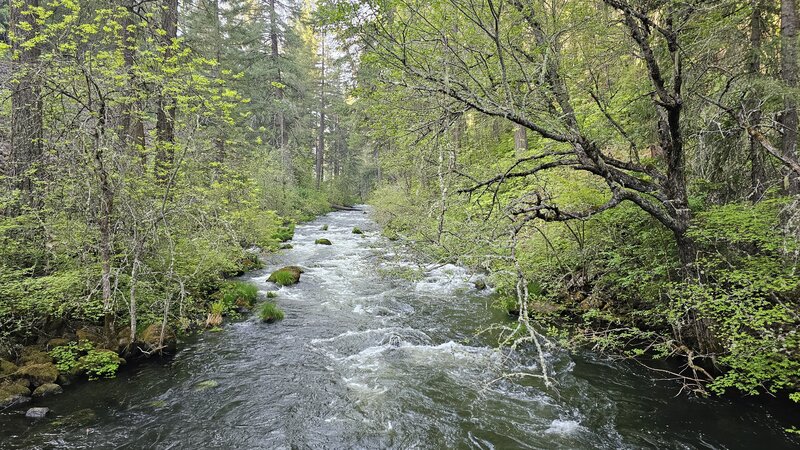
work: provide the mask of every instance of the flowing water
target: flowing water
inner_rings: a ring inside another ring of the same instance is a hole
[[[476,330],[509,321],[506,315],[490,307],[491,294],[474,290],[470,274],[457,266],[428,267],[421,279],[398,276],[415,268],[401,250],[379,236],[378,228],[363,212],[336,212],[297,227],[292,249],[270,257],[267,268],[244,276],[265,292],[278,289],[277,302],[286,313],[285,321],[264,325],[254,317],[227,325],[222,333],[208,332],[184,342],[176,356],[164,364],[146,363],[124,371],[116,379],[70,386],[62,395],[37,402],[52,409],[49,419],[34,423],[23,418],[24,409],[0,411],[0,448],[247,449],[271,448],[314,449],[373,448],[570,449],[663,448],[768,449],[796,448],[799,444],[783,432],[791,410],[738,400],[705,400],[676,396],[676,385],[652,382],[637,368],[551,348],[545,358],[558,386],[550,390],[538,379],[506,379],[502,375],[519,370],[538,371],[534,353],[510,355],[494,350],[487,338],[476,337]],[[264,281],[271,270],[290,263],[307,269],[298,285],[280,288]],[[314,245],[315,238],[328,237],[333,246]],[[366,231],[365,237],[350,233],[354,226]]]

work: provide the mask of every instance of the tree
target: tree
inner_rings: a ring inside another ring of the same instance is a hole
[[[40,163],[43,150],[41,85],[39,60],[41,53],[41,46],[33,40],[39,32],[39,0],[34,0],[25,2],[14,0],[10,2],[10,15],[9,32],[11,39],[13,55],[12,59],[11,130],[11,149],[9,173],[28,204],[33,204],[33,198],[35,164]]]

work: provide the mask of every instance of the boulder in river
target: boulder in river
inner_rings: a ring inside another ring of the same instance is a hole
[[[364,233],[360,228],[356,227],[354,227],[352,231],[352,234],[363,235]]]
[[[63,393],[62,387],[57,384],[52,383],[48,383],[40,386],[35,389],[32,394],[34,398],[41,398],[59,394]]]
[[[31,393],[27,387],[22,384],[20,384],[7,381],[0,385],[0,408],[2,408],[23,403],[30,400],[29,396]]]
[[[33,419],[41,419],[45,417],[50,410],[45,407],[36,407],[28,409],[25,415],[26,418]]]
[[[320,238],[320,239],[315,240],[315,244],[320,245],[332,245],[331,241],[328,239],[324,238]]]
[[[272,273],[266,281],[271,282],[284,286],[292,285],[298,283],[301,275],[304,271],[303,269],[297,266],[286,266]]]

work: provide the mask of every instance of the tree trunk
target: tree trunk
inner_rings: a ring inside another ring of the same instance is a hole
[[[29,205],[34,205],[33,192],[35,176],[30,172],[34,165],[41,160],[42,154],[43,122],[42,113],[41,82],[37,67],[41,52],[38,46],[27,48],[24,44],[36,36],[39,29],[35,15],[26,13],[39,6],[39,0],[29,0],[25,2],[10,1],[10,31],[15,37],[12,42],[12,50],[18,54],[18,58],[12,60],[12,70],[13,76],[11,98],[11,150],[8,174],[12,177],[16,188],[21,191],[23,201]]]
[[[139,101],[128,102],[123,105],[119,130],[119,135],[123,145],[140,154],[142,166],[146,166],[145,141],[144,123],[135,115],[136,108],[141,105]],[[122,34],[123,56],[125,69],[128,76],[128,88],[131,98],[138,84],[134,72],[134,47],[136,43],[136,35],[128,29],[135,24],[133,20],[135,0],[123,0],[122,4],[127,11],[122,24]]]
[[[325,45],[325,35],[323,32],[321,42],[321,76],[320,99],[320,118],[318,134],[318,140],[316,156],[316,162],[315,166],[316,170],[316,188],[320,189],[324,176],[323,172],[324,168],[324,159],[325,143],[324,139],[325,127]]]
[[[517,157],[522,156],[528,149],[527,133],[527,129],[523,126],[515,124],[514,129],[514,143],[515,153]]]
[[[284,182],[291,184],[293,181],[293,175],[292,160],[290,150],[288,146],[288,134],[286,128],[284,105],[285,92],[282,83],[282,73],[280,65],[279,32],[276,5],[276,0],[270,0],[270,32],[271,56],[274,66],[277,72],[276,80],[279,84],[276,90],[277,107],[276,118],[277,146],[280,150],[281,161],[284,174]]]
[[[157,139],[155,169],[157,178],[163,181],[168,178],[168,173],[174,162],[174,151],[175,133],[174,129],[176,114],[176,99],[161,92],[159,96],[156,123],[156,135]],[[162,28],[165,32],[162,43],[167,49],[164,55],[164,61],[168,61],[174,53],[170,49],[177,37],[178,5],[178,0],[164,0],[165,8],[163,13]]]
[[[796,88],[798,83],[797,42],[797,30],[798,26],[795,0],[782,0],[780,10],[781,64],[781,79],[785,84],[788,91]],[[787,92],[784,99],[784,109],[781,119],[781,126],[783,134],[782,145],[783,155],[795,157],[797,153],[798,118],[797,105],[794,92]],[[795,175],[790,172],[787,175],[789,183],[787,187],[790,192],[795,193],[799,191],[800,183]]]
[[[750,47],[751,54],[749,68],[752,79],[757,79],[761,71],[761,46],[763,30],[762,19],[763,4],[761,0],[752,0],[752,9],[750,25]],[[748,133],[749,143],[749,157],[751,164],[751,190],[750,199],[755,202],[763,198],[766,186],[766,174],[761,147],[755,138]],[[760,92],[753,91],[747,100],[746,107],[750,117],[749,122],[755,126],[761,121],[762,113],[758,104]]]
[[[221,28],[220,5],[219,0],[214,0],[213,5],[215,32],[215,60],[216,64],[215,69],[215,76],[219,78],[221,76],[222,58],[222,52],[223,38]],[[214,141],[216,152],[216,160],[220,165],[225,161],[226,155],[225,145],[226,137],[226,133],[224,128],[225,124],[222,122],[217,125],[217,134]]]

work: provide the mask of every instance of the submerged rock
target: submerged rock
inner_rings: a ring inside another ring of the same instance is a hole
[[[25,417],[31,419],[41,419],[45,417],[50,410],[45,407],[35,407],[27,410]]]
[[[301,274],[304,273],[303,269],[297,266],[286,266],[272,273],[266,281],[271,282],[284,286],[295,284],[299,282]]]
[[[62,387],[57,384],[52,383],[48,383],[40,386],[35,389],[32,394],[34,398],[41,398],[59,394],[63,393]]]
[[[219,382],[215,380],[207,380],[200,382],[195,385],[195,390],[197,391],[201,391],[213,388],[219,386]]]
[[[320,238],[320,239],[315,240],[315,244],[322,245],[332,245],[331,241],[328,239],[324,238]]]
[[[476,290],[483,290],[487,288],[487,286],[486,282],[482,279],[478,279],[473,283]]]

